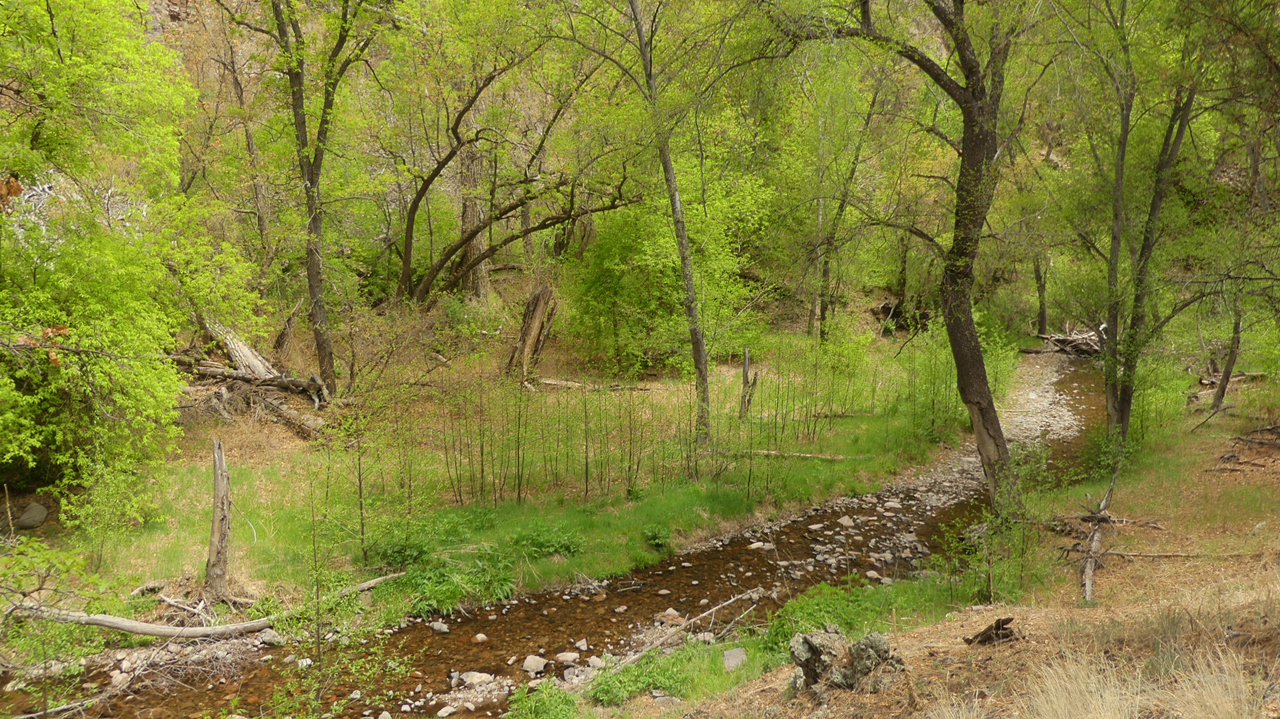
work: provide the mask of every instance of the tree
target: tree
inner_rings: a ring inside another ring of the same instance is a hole
[[[214,0],[236,25],[270,39],[278,51],[276,71],[286,77],[299,184],[303,194],[307,221],[306,269],[309,309],[321,379],[331,394],[337,390],[334,356],[325,292],[323,261],[324,207],[322,191],[323,172],[336,115],[339,86],[353,66],[364,59],[380,28],[364,19],[372,9],[366,0],[342,0],[335,11],[300,6],[288,0],[264,0],[265,17],[253,19],[229,7],[223,0]],[[318,76],[307,69],[314,60],[320,65]],[[312,96],[319,94],[318,113]],[[315,33],[315,25],[325,27],[325,32]],[[313,113],[315,131],[309,130]]]
[[[962,117],[961,139],[946,138],[961,156],[954,186],[952,245],[945,250],[941,292],[941,309],[957,371],[958,390],[970,416],[993,507],[999,503],[1000,482],[1010,455],[991,392],[972,310],[974,267],[999,178],[998,154],[1003,145],[999,124],[1006,86],[1007,67],[1014,45],[1029,23],[1019,10],[1005,6],[978,8],[979,15],[970,15],[965,1],[924,0],[947,57],[939,61],[911,39],[911,16],[894,17],[885,10],[881,23],[898,23],[887,30],[876,21],[870,0],[861,0],[857,17],[843,16],[774,14],[775,23],[784,34],[799,41],[826,41],[847,38],[875,45],[912,63],[949,98]],[[951,67],[959,71],[960,78],[952,74]]]
[[[769,49],[740,57],[732,56],[735,32],[746,17],[746,6],[704,4],[679,11],[659,0],[642,6],[641,0],[627,0],[625,5],[607,0],[560,4],[565,20],[553,36],[579,46],[601,58],[619,72],[621,80],[640,97],[652,136],[652,147],[660,165],[680,265],[683,307],[688,329],[696,384],[696,433],[699,443],[710,440],[709,360],[703,319],[700,315],[692,248],[676,166],[672,158],[672,135],[696,103],[729,72],[745,64],[771,56]],[[693,16],[695,23],[680,22]]]
[[[1093,71],[1097,84],[1108,97],[1111,126],[1088,124],[1086,129],[1093,161],[1089,166],[1099,183],[1106,182],[1110,213],[1105,249],[1094,240],[1090,211],[1081,211],[1075,233],[1091,256],[1106,264],[1106,305],[1100,335],[1104,361],[1109,431],[1117,458],[1122,455],[1129,435],[1141,354],[1167,323],[1204,296],[1198,292],[1177,298],[1162,315],[1155,312],[1158,284],[1157,251],[1169,236],[1162,217],[1171,191],[1174,175],[1196,107],[1203,64],[1196,41],[1184,32],[1162,26],[1163,18],[1155,12],[1132,12],[1127,0],[1105,1],[1074,6],[1061,4],[1056,7],[1068,42]],[[1135,183],[1131,175],[1134,149],[1140,150],[1156,145],[1149,176]],[[1136,233],[1129,220],[1135,209],[1146,216]],[[1141,191],[1146,211],[1132,207],[1132,197]],[[1111,148],[1109,166],[1098,148]],[[1149,129],[1134,122],[1163,123]],[[1173,54],[1168,51],[1170,39],[1178,49]]]

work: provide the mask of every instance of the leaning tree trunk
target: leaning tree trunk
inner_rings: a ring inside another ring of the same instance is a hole
[[[1002,493],[1009,456],[1008,448],[990,389],[980,342],[972,312],[973,270],[986,217],[993,200],[996,182],[995,156],[997,148],[996,109],[983,101],[966,109],[960,168],[957,180],[953,243],[946,255],[941,286],[941,308],[956,369],[959,394],[969,413],[993,508],[1001,510]]]
[[[211,604],[231,597],[227,570],[230,534],[230,516],[231,504],[229,474],[226,465],[221,440],[213,439],[214,476],[214,493],[212,526],[206,566],[205,587],[206,600]]]
[[[506,365],[506,372],[522,379],[527,377],[531,369],[536,366],[542,348],[551,330],[556,311],[556,303],[551,285],[543,283],[536,288],[527,301],[520,332]]]
[[[1212,400],[1211,410],[1216,411],[1222,407],[1225,397],[1235,367],[1241,340],[1242,318],[1238,297],[1235,306],[1232,336],[1227,356]]]

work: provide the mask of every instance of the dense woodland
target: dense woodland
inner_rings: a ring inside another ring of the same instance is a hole
[[[58,488],[65,520],[91,534],[152,517],[148,471],[172,452],[200,362],[244,373],[231,345],[267,359],[310,438],[346,455],[395,466],[412,505],[417,453],[432,452],[416,491],[421,504],[520,501],[549,486],[588,497],[672,480],[719,481],[722,453],[784,450],[840,416],[896,414],[927,435],[941,423],[972,429],[996,506],[1010,456],[993,397],[1017,347],[1033,334],[1093,332],[1105,368],[1109,432],[1118,465],[1144,392],[1180,371],[1229,376],[1242,345],[1266,362],[1276,333],[1276,183],[1280,173],[1280,29],[1269,1],[1057,0],[1047,3],[891,0],[838,6],[794,0],[734,0],[541,2],[213,0],[144,6],[112,0],[13,0],[3,5],[0,153],[9,172],[0,231],[0,449],[10,485]],[[538,382],[553,375],[634,391],[557,394]],[[654,399],[635,384],[665,378],[690,389],[675,399]],[[756,383],[737,370],[752,347],[774,374]],[[736,465],[748,492],[761,475]],[[554,352],[556,373],[538,362]]]

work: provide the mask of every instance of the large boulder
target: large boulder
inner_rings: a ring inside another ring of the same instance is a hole
[[[807,688],[820,683],[848,689],[858,688],[862,681],[875,669],[890,659],[889,642],[881,635],[873,633],[853,644],[833,627],[828,627],[829,631],[794,635],[789,644],[791,656],[803,677],[803,686]]]
[[[42,525],[48,517],[48,510],[42,505],[38,503],[32,503],[27,506],[23,512],[14,522],[14,526],[19,529],[33,529]]]

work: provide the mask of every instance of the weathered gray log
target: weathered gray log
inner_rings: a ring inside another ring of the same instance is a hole
[[[305,439],[312,439],[316,437],[326,424],[324,419],[299,412],[276,400],[269,397],[259,397],[258,399],[271,410],[280,416]]]
[[[205,588],[206,597],[211,604],[230,596],[227,571],[231,519],[230,515],[231,505],[229,474],[226,466],[222,443],[215,437],[213,444],[214,489],[213,498],[213,513],[211,534],[206,565]]]
[[[321,395],[325,387],[319,382],[298,379],[280,375],[263,379],[247,372],[203,364],[191,358],[180,355],[170,356],[176,363],[186,366],[197,376],[219,379],[234,379],[256,386],[266,386],[311,395]]]
[[[15,613],[34,618],[88,626],[97,626],[138,635],[172,638],[215,638],[233,636],[260,631],[307,608],[308,604],[258,620],[234,624],[208,627],[178,627],[148,623],[102,614],[93,614],[48,608],[32,604],[21,604],[15,607]],[[325,599],[331,601],[351,594],[369,590],[384,582],[404,576],[405,572],[398,572],[371,580],[342,590]]]
[[[269,362],[242,340],[231,330],[214,321],[206,321],[206,327],[226,348],[231,359],[237,369],[261,380],[273,378],[280,374],[271,366]]]

